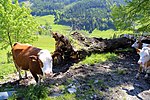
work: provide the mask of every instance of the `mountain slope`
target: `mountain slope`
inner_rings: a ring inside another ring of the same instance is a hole
[[[96,28],[100,30],[113,29],[115,29],[113,22],[110,15],[111,10],[111,6],[114,4],[121,5],[119,4],[124,4],[123,0],[31,0],[32,5],[31,10],[32,8],[32,14],[34,15],[41,16],[50,14],[54,14],[55,16],[55,23],[71,26],[73,30],[80,29],[89,30],[87,31],[91,32]]]

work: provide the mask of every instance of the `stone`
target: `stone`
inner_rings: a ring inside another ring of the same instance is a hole
[[[0,92],[0,100],[8,99],[9,97],[13,95],[13,93],[17,92],[15,91],[8,91],[6,92]]]
[[[150,100],[150,90],[146,90],[148,91],[144,91],[138,94],[138,95],[141,99],[142,100]]]
[[[68,88],[68,92],[71,93],[71,94],[76,92],[77,91],[75,87],[70,87],[72,88]]]

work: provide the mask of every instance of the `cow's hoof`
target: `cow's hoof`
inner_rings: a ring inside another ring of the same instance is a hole
[[[144,77],[144,79],[148,79],[148,75],[147,73]]]

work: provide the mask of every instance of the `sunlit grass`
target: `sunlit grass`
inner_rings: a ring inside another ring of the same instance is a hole
[[[115,31],[111,29],[110,30],[106,30],[102,31],[96,29],[88,36],[92,37],[96,37],[109,38],[113,38],[114,34],[117,36],[115,37],[117,37],[122,34],[131,34],[134,32],[130,31]]]
[[[52,26],[52,30],[53,32],[57,32],[61,34],[68,35],[71,33],[71,28],[69,26],[59,25],[55,24],[53,25]]]
[[[91,64],[89,65],[93,64],[107,61],[109,60],[110,61],[116,61],[118,57],[117,56],[115,53],[107,53],[105,54],[93,54],[89,56],[87,56],[84,60],[79,63],[84,64]]]
[[[52,26],[54,23],[54,16],[52,15],[49,15],[45,16],[36,16],[35,18],[38,23],[42,25],[45,25],[47,22],[51,24]]]
[[[35,17],[35,18],[40,25],[45,25],[46,23],[50,24],[52,32],[53,31],[54,32],[58,32],[58,33],[67,35],[71,33],[71,27],[63,25],[59,25],[54,23],[54,15],[49,15],[45,16],[39,16]]]
[[[4,50],[0,50],[0,63],[2,64],[3,62],[3,64],[7,62],[7,55],[6,57],[7,52],[11,50],[12,49],[7,48],[9,49]]]
[[[54,51],[55,47],[55,42],[54,37],[53,39],[50,35],[48,36],[40,36],[39,34],[38,39],[38,40],[33,42],[32,44],[33,46],[38,47],[42,49],[46,49],[50,51],[52,53]]]
[[[16,70],[16,69],[13,63],[7,63],[3,64],[0,64],[0,81],[2,78],[3,80],[5,76],[9,74],[11,74],[17,71]]]

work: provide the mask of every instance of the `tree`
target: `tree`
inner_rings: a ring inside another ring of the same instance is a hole
[[[30,14],[31,12],[30,8],[26,7],[26,5],[25,4],[19,5],[18,0],[0,0],[0,43],[3,43],[2,48],[8,48],[6,47],[11,46],[12,48],[12,44],[15,42],[29,43],[33,41],[38,36],[34,35],[38,28],[38,24],[35,22],[34,17]]]
[[[149,4],[150,6],[150,0],[128,0],[128,3],[127,0],[126,1],[127,3],[126,5],[122,5],[118,6],[115,5],[112,9],[112,14],[115,25],[118,29],[124,30],[127,29],[131,30],[135,30],[135,29],[142,32],[150,32],[150,12],[149,14],[150,9]]]

